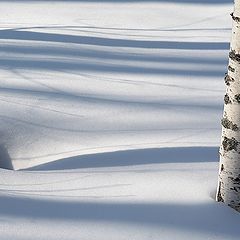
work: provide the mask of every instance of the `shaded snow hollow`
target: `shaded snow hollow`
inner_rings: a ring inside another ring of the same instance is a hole
[[[240,221],[239,214],[227,207],[214,201],[217,181],[218,163],[218,149],[221,131],[220,127],[224,90],[223,76],[226,70],[231,30],[231,21],[229,14],[233,8],[228,0],[134,1],[52,1],[20,0],[16,1],[0,1],[0,7],[5,10],[1,13],[0,44],[0,167],[19,171],[0,169],[0,240],[44,239],[53,240],[106,240],[146,240],[151,239],[198,240],[202,239],[219,240],[238,240],[240,235]]]

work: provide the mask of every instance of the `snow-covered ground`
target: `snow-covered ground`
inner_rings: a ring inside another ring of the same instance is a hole
[[[0,120],[0,166],[20,171],[0,169],[0,240],[42,239],[119,240],[153,240],[240,239],[239,214],[225,206],[214,201],[217,180],[218,162],[218,149],[221,131],[220,123],[224,90],[223,76],[226,71],[231,29],[231,20],[229,14],[232,10],[232,3],[226,0],[113,1],[50,1],[17,0],[0,2]]]

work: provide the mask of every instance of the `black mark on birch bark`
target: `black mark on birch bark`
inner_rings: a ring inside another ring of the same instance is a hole
[[[240,22],[240,18],[236,16],[234,16],[234,13],[232,13],[230,14],[233,20],[237,22]]]
[[[231,129],[231,130],[235,131],[239,130],[238,126],[228,119],[227,118],[223,118],[221,122],[223,127],[227,129]]]
[[[233,150],[237,151],[238,144],[239,144],[238,142],[234,137],[230,138],[224,137],[222,144],[223,148],[225,151],[229,151]]]
[[[240,94],[236,94],[234,97],[237,102],[240,103]]]
[[[239,185],[240,183],[240,178],[238,177],[233,179],[234,183]]]
[[[224,102],[227,106],[227,104],[231,104],[231,102],[230,98],[228,94],[225,94],[224,98]]]
[[[229,58],[234,61],[238,61],[236,62],[240,63],[240,54],[238,54],[233,50],[232,49],[229,53]]]
[[[235,72],[235,68],[234,68],[229,65],[228,68],[229,71],[234,72]]]
[[[233,187],[229,189],[232,190],[236,192],[239,192],[239,188],[237,187]]]
[[[222,172],[224,170],[224,166],[225,165],[221,164],[221,167],[220,171]]]
[[[235,81],[234,78],[230,77],[227,73],[224,79],[226,85],[229,86],[230,84],[230,83]]]
[[[227,205],[229,206],[239,212],[240,212],[240,205],[233,201],[234,202],[232,202],[229,204]]]
[[[220,202],[224,202],[224,201],[221,194],[221,183],[219,183],[219,187],[217,197],[217,201]]]

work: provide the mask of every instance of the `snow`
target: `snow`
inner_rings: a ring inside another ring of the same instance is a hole
[[[0,17],[1,24],[0,37],[0,167],[19,171],[0,169],[0,240],[19,239],[79,239],[83,240],[110,239],[124,240],[171,239],[177,240],[218,239],[239,239],[240,214],[214,200],[217,182],[218,162],[218,150],[221,132],[220,122],[224,95],[224,75],[226,71],[231,29],[231,21],[229,14],[232,10],[231,2],[226,0],[136,1],[35,1],[20,0],[16,1],[1,1],[0,5],[4,12]]]

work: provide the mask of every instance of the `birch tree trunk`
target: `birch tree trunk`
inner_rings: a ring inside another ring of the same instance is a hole
[[[233,20],[231,46],[229,54],[229,61],[228,72],[225,77],[226,89],[226,93],[224,99],[224,110],[222,122],[222,135],[220,151],[220,160],[219,179],[217,193],[216,197],[217,201],[225,203],[236,210],[240,212],[240,0],[235,0],[234,7],[234,11],[231,15]]]

